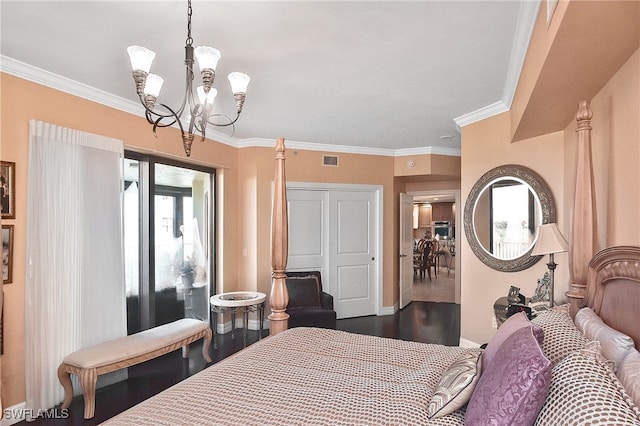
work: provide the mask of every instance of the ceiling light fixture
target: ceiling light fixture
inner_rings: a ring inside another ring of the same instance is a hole
[[[150,67],[155,55],[154,51],[138,46],[131,46],[127,48],[131,61],[133,77],[136,85],[136,90],[141,102],[145,109],[145,116],[148,122],[153,125],[153,131],[155,136],[158,127],[168,127],[177,123],[181,131],[185,153],[189,158],[195,131],[199,132],[204,141],[207,125],[211,124],[215,126],[234,126],[242,111],[250,78],[246,73],[233,72],[228,75],[236,105],[236,117],[232,119],[224,114],[212,113],[213,103],[218,91],[212,87],[214,81],[216,66],[221,56],[220,51],[212,47],[200,46],[194,49],[191,34],[191,21],[192,11],[191,0],[189,0],[187,12],[188,19],[185,52],[186,80],[185,94],[181,105],[177,111],[162,103],[156,104],[163,81],[160,76],[149,73]],[[193,71],[194,55],[200,68],[203,84],[197,88],[197,97],[194,96],[193,85],[194,75]],[[216,123],[209,120],[214,117],[224,117],[227,121],[223,123]],[[154,109],[158,105],[165,109],[168,113],[160,113]],[[189,126],[184,128],[181,120],[186,111],[185,119]]]

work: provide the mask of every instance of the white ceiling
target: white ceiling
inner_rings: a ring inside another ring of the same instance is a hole
[[[210,45],[222,51],[215,85],[219,91],[216,108],[231,115],[234,106],[225,76],[232,71],[244,71],[252,77],[244,110],[231,139],[220,136],[222,140],[242,147],[283,136],[291,143],[312,148],[375,153],[437,153],[457,155],[461,146],[458,126],[509,108],[538,6],[538,1],[467,1],[194,1],[192,32],[195,45]],[[184,46],[186,35],[186,1],[0,1],[2,70],[48,84],[128,110],[137,101],[125,47],[136,44],[150,48],[158,54],[151,70],[166,79],[159,101],[176,107],[184,93]],[[84,85],[101,90],[95,93]]]

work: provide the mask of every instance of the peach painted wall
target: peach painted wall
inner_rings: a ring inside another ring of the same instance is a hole
[[[214,141],[194,142],[191,160],[185,158],[178,131],[174,129],[160,129],[158,139],[153,137],[150,126],[142,118],[2,73],[0,77],[1,93],[1,160],[16,162],[16,219],[2,222],[14,225],[13,283],[3,286],[5,298],[4,325],[4,353],[2,360],[3,406],[10,406],[23,402],[25,398],[24,369],[24,327],[25,309],[24,305],[26,208],[28,145],[28,123],[30,119],[42,120],[54,124],[124,140],[125,148],[145,152],[152,152],[160,156],[177,158],[182,161],[224,168],[224,250],[222,254],[225,285],[235,286],[237,281],[235,260],[237,235],[237,190],[238,180],[237,149]]]
[[[286,180],[291,182],[329,183],[379,185],[383,186],[383,278],[383,306],[392,307],[397,301],[397,259],[397,214],[393,194],[398,191],[394,186],[392,157],[286,149],[285,156]],[[245,194],[240,203],[241,207],[255,216],[255,227],[251,228],[247,234],[239,236],[244,245],[239,248],[240,253],[247,249],[248,256],[239,257],[239,271],[246,265],[245,286],[269,293],[271,284],[270,243],[270,229],[271,199],[274,170],[274,150],[269,148],[254,147],[240,149],[239,158],[244,170],[246,162],[251,170],[243,171],[249,181],[246,185],[254,185],[255,189],[251,194]],[[328,154],[337,155],[339,159],[339,167],[330,167],[322,166],[322,156]],[[255,269],[250,268],[248,257],[256,258]]]
[[[640,245],[640,223],[637,218],[640,207],[640,169],[637,162],[640,157],[640,50],[637,50],[591,100],[592,118],[592,154],[597,216],[597,230],[599,249],[621,244]],[[556,202],[559,230],[569,239],[572,220],[576,162],[576,148],[575,119],[568,123],[565,130],[513,143],[510,142],[510,111],[501,115],[464,127],[462,133],[462,193],[465,201],[471,187],[483,173],[500,164],[514,163],[528,166],[540,174],[551,188]],[[509,284],[521,287],[524,294],[532,295],[536,282],[547,270],[544,260],[525,271],[514,273],[500,273],[485,266],[475,258],[465,238],[461,247],[462,275],[462,292],[461,337],[476,343],[486,343],[496,331],[491,328],[492,307],[496,298],[506,295]],[[558,267],[555,274],[556,300],[562,300],[569,287],[568,254],[562,253],[555,256]]]
[[[597,239],[600,249],[616,245],[640,245],[640,222],[637,215],[640,209],[640,50],[639,48],[591,101],[593,116],[591,121],[592,133],[592,147],[596,210]],[[566,158],[570,165],[567,170],[575,171],[575,123],[571,123],[566,130]],[[567,185],[567,196],[573,198],[573,185]]]
[[[565,187],[563,172],[563,132],[558,132],[515,143],[511,143],[511,133],[510,115],[508,112],[467,126],[462,129],[462,191],[463,209],[472,186],[482,175],[494,167],[506,164],[519,164],[530,168],[537,172],[550,187],[556,202],[556,207],[560,206],[564,197]],[[541,261],[525,271],[508,273],[496,271],[483,264],[473,253],[466,238],[461,235],[459,241],[461,268],[461,338],[477,343],[489,342],[495,331],[492,327],[493,305],[496,299],[506,295],[511,284],[520,287],[523,294],[532,295],[536,286],[536,280],[542,277],[547,268],[545,262]],[[561,294],[559,289],[568,284],[567,253],[556,254],[556,261],[559,265],[555,272],[556,294]],[[559,218],[558,224],[561,231],[565,233],[568,225]]]
[[[5,286],[5,353],[2,358],[3,405],[10,406],[23,402],[25,397],[24,372],[24,291],[26,207],[28,142],[28,120],[35,119],[123,140],[126,148],[218,168],[218,203],[223,208],[218,218],[218,232],[221,239],[218,255],[218,282],[225,291],[242,290],[257,290],[269,294],[271,282],[270,247],[270,221],[274,158],[274,148],[237,148],[211,141],[194,142],[191,160],[184,157],[178,131],[174,129],[160,129],[158,139],[153,137],[150,126],[142,118],[5,74],[0,74],[2,89],[2,107],[1,152],[3,160],[16,162],[17,218],[7,222],[15,225],[14,282]],[[286,172],[288,181],[329,183],[381,185],[384,191],[383,212],[383,306],[392,308],[397,301],[397,207],[397,193],[405,187],[394,179],[394,157],[336,153],[340,158],[340,168],[321,167],[322,152],[298,150],[287,150]]]
[[[461,160],[459,156],[432,155],[420,155],[402,156],[394,157],[394,170],[395,176],[420,176],[431,175],[455,177],[459,177],[461,168]]]

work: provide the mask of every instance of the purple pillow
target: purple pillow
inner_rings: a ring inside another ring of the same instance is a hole
[[[486,370],[503,342],[516,331],[524,327],[534,327],[534,334],[541,345],[542,343],[543,333],[542,329],[532,324],[524,312],[518,312],[507,319],[498,329],[496,333],[489,343],[484,351],[482,358],[482,367],[483,371]]]
[[[534,334],[532,327],[522,327],[507,338],[498,350],[493,361],[489,365],[487,370],[483,371],[469,401],[465,417],[465,426],[506,425],[514,426],[523,425],[529,426],[533,424],[546,398],[551,382],[551,363],[545,356]]]

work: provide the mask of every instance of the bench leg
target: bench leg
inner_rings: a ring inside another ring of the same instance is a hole
[[[182,349],[182,357],[186,359],[187,358],[189,357],[190,347],[188,343],[187,345],[183,346]]]
[[[69,407],[72,401],[73,397],[73,388],[72,383],[70,377],[70,373],[65,370],[65,364],[61,364],[58,369],[58,377],[60,382],[64,389],[65,397],[61,408],[65,409]]]
[[[207,362],[211,364],[212,360],[209,354],[209,349],[212,338],[212,333],[210,329],[208,329],[203,339],[203,347],[202,349],[203,357]]]
[[[84,397],[84,419],[90,419],[94,417],[95,407],[95,394],[97,378],[97,374],[95,369],[86,369],[81,371],[80,377],[80,381]]]

